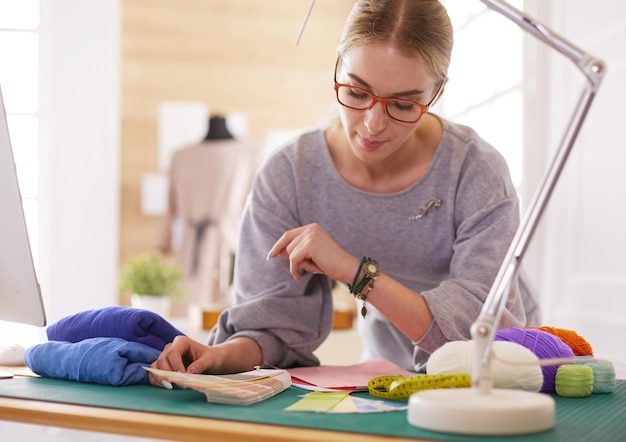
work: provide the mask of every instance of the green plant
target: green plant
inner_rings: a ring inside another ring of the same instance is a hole
[[[183,295],[182,280],[182,271],[178,266],[158,253],[146,253],[131,258],[122,266],[119,278],[118,287],[122,292],[127,292],[139,295],[158,295],[174,297],[175,298]]]

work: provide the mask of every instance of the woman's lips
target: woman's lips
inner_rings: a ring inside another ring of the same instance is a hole
[[[384,141],[378,141],[369,139],[362,136],[359,136],[361,144],[367,149],[376,149],[382,145]]]

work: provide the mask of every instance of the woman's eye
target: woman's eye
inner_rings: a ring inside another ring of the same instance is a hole
[[[356,99],[366,99],[370,96],[364,92],[359,90],[354,89],[350,89],[350,96]]]
[[[409,102],[390,101],[392,102],[388,102],[388,104],[396,108],[397,110],[405,112],[409,112],[414,110],[415,105]]]

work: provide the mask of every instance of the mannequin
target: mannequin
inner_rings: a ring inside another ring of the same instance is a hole
[[[163,253],[174,253],[184,273],[187,305],[192,311],[203,310],[220,310],[230,304],[230,269],[222,268],[236,249],[238,238],[239,222],[256,167],[256,146],[253,142],[236,139],[227,128],[226,118],[220,115],[212,115],[209,119],[209,128],[203,140],[199,143],[181,148],[173,153],[169,173],[169,188],[167,210],[162,223],[161,236],[156,247]],[[172,227],[176,221],[180,221],[182,233],[180,245],[173,251]]]
[[[223,116],[219,115],[214,115],[209,118],[209,127],[206,135],[204,141],[218,140],[227,139],[234,139],[233,135],[229,131],[227,127],[226,120]]]

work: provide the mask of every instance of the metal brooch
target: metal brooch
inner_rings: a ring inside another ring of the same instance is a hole
[[[409,220],[414,220],[422,218],[427,216],[431,210],[438,208],[442,205],[442,200],[435,197],[431,197],[423,207],[419,210],[418,214],[410,217]]]

